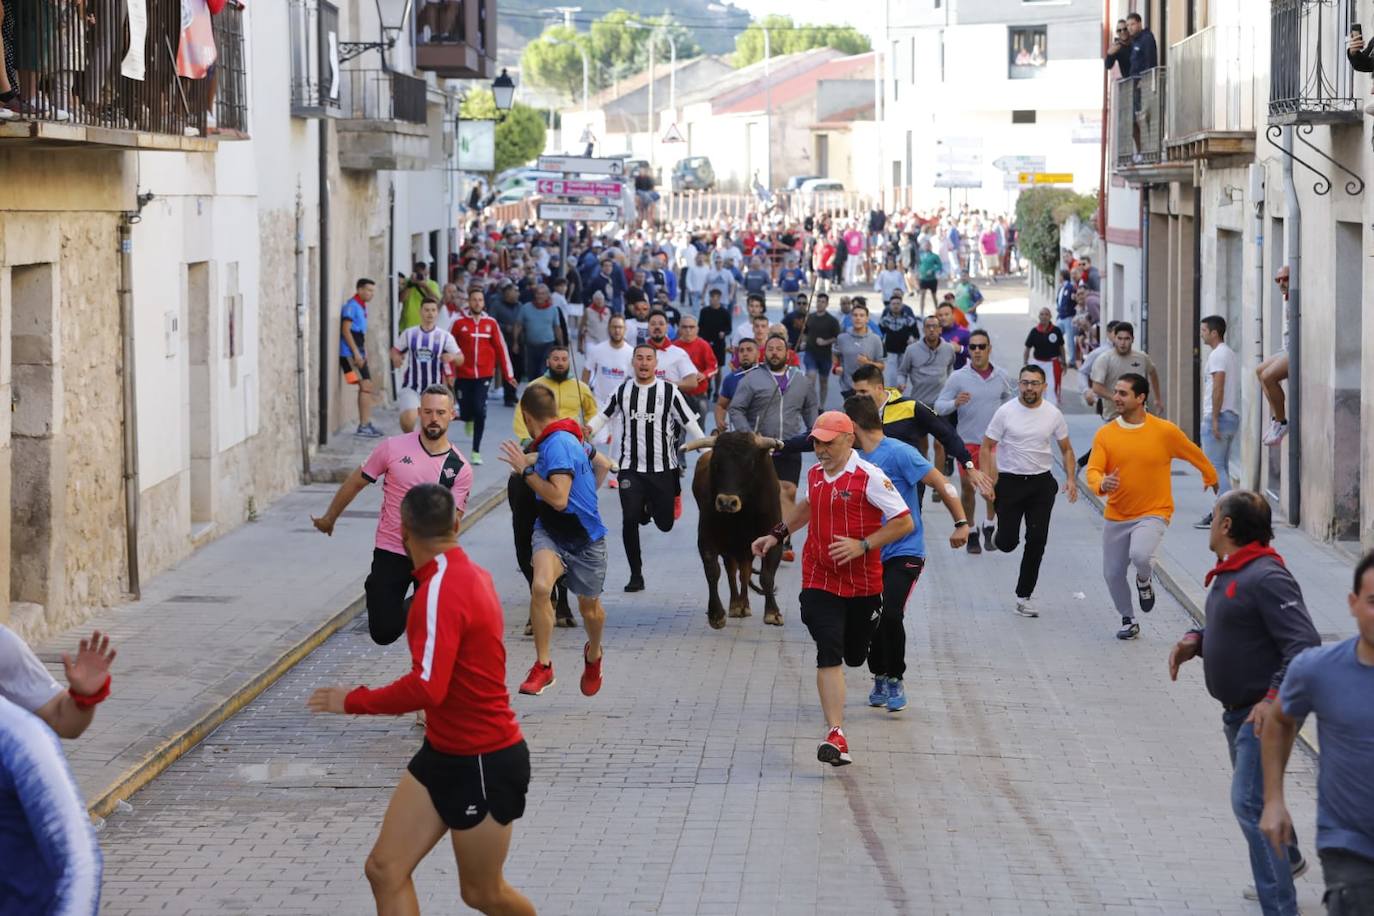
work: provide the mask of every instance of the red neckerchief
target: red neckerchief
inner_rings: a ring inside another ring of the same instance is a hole
[[[669,349],[672,345],[672,341],[665,336],[663,339],[663,347],[655,344],[652,338],[646,338],[648,344],[655,349],[661,352]]]
[[[1045,324],[1037,324],[1036,329],[1043,333],[1047,333],[1053,325]]]
[[[606,311],[608,307],[603,300],[602,304],[598,305],[594,301],[588,304],[588,307],[597,312],[602,313]]]
[[[562,431],[572,433],[581,443],[582,439],[582,429],[576,420],[572,418],[563,418],[550,423],[534,440],[532,445],[537,448],[539,444],[555,432]]]
[[[1221,561],[1205,575],[1204,586],[1209,586],[1213,578],[1223,572],[1239,570],[1255,560],[1265,556],[1272,557],[1282,565],[1286,566],[1282,558],[1272,546],[1263,546],[1257,543],[1252,543],[1241,547]]]

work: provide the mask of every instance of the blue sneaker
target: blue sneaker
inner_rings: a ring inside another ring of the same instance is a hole
[[[868,703],[872,707],[882,707],[887,705],[889,701],[888,684],[887,686],[888,679],[884,676],[875,676],[873,688],[869,695]]]
[[[902,680],[895,678],[888,678],[888,692],[886,705],[889,712],[899,712],[907,705],[907,699],[905,694]]]

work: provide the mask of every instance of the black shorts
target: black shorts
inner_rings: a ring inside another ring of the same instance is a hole
[[[780,481],[789,482],[796,486],[799,482],[802,463],[802,457],[799,453],[785,454],[774,453],[771,457],[775,470]]]
[[[365,593],[370,635],[377,644],[386,645],[398,640],[404,632],[410,603],[408,593],[415,581],[412,576],[413,566],[408,556],[374,548],[371,570],[365,581]]]
[[[929,279],[918,279],[918,288],[921,290],[928,290],[932,292],[936,292],[938,287],[938,278],[933,278]]]
[[[349,357],[339,356],[339,362],[341,371],[346,375],[356,369]],[[356,368],[357,374],[361,380],[370,380],[370,373],[368,364],[364,363]]]
[[[426,788],[436,811],[450,830],[466,830],[478,826],[489,813],[495,822],[504,826],[523,816],[530,779],[530,758],[527,744],[522,740],[504,749],[490,753],[470,756],[446,754],[434,749],[427,740],[407,765],[408,772]]]
[[[840,666],[842,662],[852,667],[860,666],[865,662],[870,644],[881,615],[882,594],[847,597],[842,597],[819,589],[807,588],[801,591],[799,601],[802,621],[807,627],[817,647],[817,668]]]

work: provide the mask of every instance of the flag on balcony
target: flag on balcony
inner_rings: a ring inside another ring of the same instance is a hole
[[[181,0],[181,21],[182,29],[177,58],[177,71],[180,76],[193,79],[203,79],[217,58],[210,11],[206,0]]]

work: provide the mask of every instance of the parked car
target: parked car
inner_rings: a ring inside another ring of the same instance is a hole
[[[709,157],[701,156],[685,158],[677,162],[671,175],[671,190],[676,191],[694,190],[709,191],[715,187],[715,175]]]
[[[802,193],[841,192],[845,190],[842,182],[836,180],[824,178],[811,178],[803,181],[798,188]]]
[[[821,176],[807,175],[796,175],[789,178],[784,187],[785,192],[797,192],[806,181],[819,180]]]

